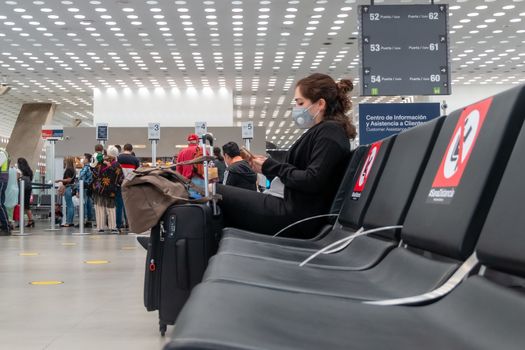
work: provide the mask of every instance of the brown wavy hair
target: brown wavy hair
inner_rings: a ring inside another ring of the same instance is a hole
[[[322,98],[326,101],[326,109],[324,115],[324,120],[332,120],[340,123],[343,127],[347,135],[350,139],[354,139],[357,135],[356,128],[352,121],[347,115],[352,106],[350,98],[348,95],[353,89],[353,84],[351,80],[347,79],[342,79],[337,83],[328,75],[319,73],[315,73],[298,81],[295,87],[299,87],[301,94],[315,103]]]

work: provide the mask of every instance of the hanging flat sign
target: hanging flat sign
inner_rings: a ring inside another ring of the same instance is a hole
[[[160,140],[160,123],[156,122],[157,123],[148,123],[148,139],[151,140]]]
[[[444,4],[423,4],[419,5],[359,5],[361,67],[362,89],[362,95],[371,96],[414,95],[446,95],[451,93],[450,86],[450,74],[448,60],[448,6]]]
[[[196,135],[201,136],[207,133],[207,122],[195,122],[195,134],[198,134]]]
[[[96,139],[99,141],[107,141],[109,137],[108,123],[97,123],[96,126]]]
[[[377,141],[432,120],[440,115],[440,103],[363,103],[359,105],[359,141],[361,145],[370,144]]]
[[[42,128],[41,132],[41,136],[43,140],[56,141],[63,140],[64,134],[64,130],[63,126],[62,126],[43,125]]]
[[[242,127],[241,125],[242,131],[242,138],[245,139],[253,139],[254,135],[254,128],[252,120],[247,122],[242,122]]]

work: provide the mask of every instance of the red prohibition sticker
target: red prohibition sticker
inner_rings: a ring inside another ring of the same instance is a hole
[[[383,141],[379,141],[372,144],[368,152],[367,157],[363,165],[362,169],[358,178],[355,184],[354,189],[352,195],[352,200],[357,200],[360,198],[361,194],[364,189],[369,175],[375,160],[379,152],[382,142]]]
[[[493,99],[492,97],[472,105],[465,108],[460,116],[438,170],[433,181],[432,186],[427,199],[428,203],[436,203],[449,204],[452,200],[455,194],[456,189],[459,185],[471,155]]]

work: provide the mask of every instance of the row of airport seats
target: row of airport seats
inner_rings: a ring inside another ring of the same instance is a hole
[[[195,288],[177,320],[172,340],[164,349],[415,349],[523,349],[525,316],[525,187],[521,182],[525,153],[525,87],[518,87],[366,147],[357,172],[345,186],[344,200],[335,224],[315,238],[307,240],[265,236],[233,229],[225,229],[218,254],[211,259],[202,283]],[[314,254],[319,254],[306,264],[299,264]]]
[[[51,199],[52,199],[50,194],[33,194],[33,200],[31,205],[31,209],[35,212],[33,213],[37,215],[39,214],[46,218],[50,215],[51,207]],[[55,203],[61,204],[62,200],[62,196],[56,195],[55,199]]]

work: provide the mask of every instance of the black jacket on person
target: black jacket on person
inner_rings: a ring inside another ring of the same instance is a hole
[[[224,160],[215,159],[213,162],[217,168],[219,177],[219,182],[223,184],[224,176],[226,169],[227,168],[225,163]]]
[[[277,175],[285,186],[284,195],[284,204],[287,214],[297,219],[328,213],[329,209],[345,171],[351,154],[349,140],[343,128],[339,123],[332,121],[324,121],[313,126],[298,139],[288,152],[284,163],[280,163],[270,158],[265,161],[262,167],[263,174],[271,179]]]
[[[225,179],[224,185],[233,186],[246,189],[255,191],[257,189],[256,185],[257,181],[257,174],[252,170],[250,166],[245,160],[241,160],[230,165],[226,170],[224,175]]]
[[[283,198],[229,186],[217,185],[217,193],[222,195],[220,206],[223,213],[224,225],[264,234],[274,234],[279,230],[298,220],[315,215],[327,214],[347,167],[351,154],[349,140],[342,126],[332,121],[324,121],[312,127],[301,136],[288,152],[284,164],[273,159],[267,159],[262,166],[262,172],[266,177],[271,178],[278,176],[285,187]],[[296,226],[294,230],[289,230],[283,235],[305,238],[311,237],[317,233],[323,222],[315,221]]]

